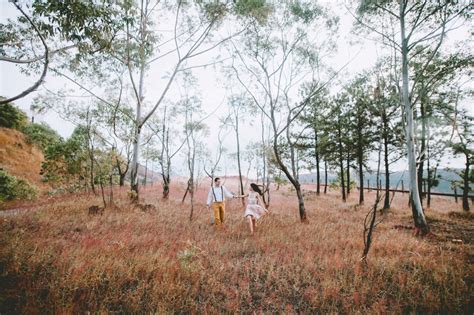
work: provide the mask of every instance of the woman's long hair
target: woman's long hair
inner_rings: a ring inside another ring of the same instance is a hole
[[[257,192],[259,195],[263,196],[263,193],[261,189],[260,190],[260,186],[254,183],[251,183],[250,185],[253,191]]]

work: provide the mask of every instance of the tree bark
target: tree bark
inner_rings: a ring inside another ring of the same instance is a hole
[[[389,162],[388,141],[389,143],[388,136],[388,120],[384,112],[383,119],[383,137],[384,153],[385,175],[385,193],[383,210],[388,210],[390,207],[390,199],[389,195],[390,185],[390,177]]]
[[[326,160],[324,161],[325,167],[325,181],[324,194],[326,194],[327,193],[328,179],[327,177],[328,173],[327,161]]]
[[[421,134],[420,145],[420,154],[418,166],[417,170],[418,182],[418,192],[419,190],[421,204],[423,205],[423,200],[426,196],[426,189],[423,189],[423,175],[425,163],[424,162],[425,158],[426,142],[426,113],[425,106],[423,98],[422,98],[420,106],[420,116],[422,128]]]
[[[364,203],[364,190],[363,188],[364,184],[363,163],[363,145],[362,126],[359,124],[357,132],[358,136],[357,158],[357,161],[359,169],[359,187],[360,185],[359,194],[359,203],[360,205]]]
[[[347,187],[347,195],[348,197],[351,191],[350,186],[350,155],[348,152],[346,163],[346,173],[347,181],[346,179]]]
[[[237,153],[237,163],[238,167],[240,195],[243,195],[244,193],[243,183],[241,167],[240,147],[239,128],[239,118],[237,114],[235,116],[235,131],[236,135]],[[243,197],[242,199],[241,197],[242,205],[245,205],[245,201]]]
[[[344,172],[344,162],[343,157],[342,138],[342,133],[340,123],[339,121],[337,126],[338,132],[339,160],[340,171],[340,175],[342,194],[342,198],[345,203],[346,201],[346,193],[345,189]]]
[[[463,209],[464,211],[468,211],[470,210],[468,197],[469,187],[469,180],[470,162],[470,158],[468,154],[465,154],[466,159],[464,175],[463,182],[463,192],[462,203]]]
[[[314,129],[315,139],[315,149],[316,167],[316,194],[319,195],[320,193],[320,162],[319,149],[318,136],[316,128]]]
[[[406,123],[406,138],[407,150],[408,166],[410,182],[410,197],[414,222],[417,232],[421,231],[422,234],[426,234],[430,231],[425,217],[420,199],[417,180],[416,165],[414,141],[414,129],[413,112],[409,96],[408,52],[408,45],[405,33],[405,20],[404,18],[406,6],[404,1],[400,1],[400,19],[401,37],[402,59],[402,102]]]

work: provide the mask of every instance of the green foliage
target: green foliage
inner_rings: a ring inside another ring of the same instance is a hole
[[[255,19],[262,24],[266,21],[272,10],[272,7],[264,0],[237,0],[234,9],[237,15],[245,17],[251,17]]]
[[[11,103],[7,103],[0,106],[0,127],[10,128],[15,129],[19,129],[27,123],[27,118],[26,114]]]
[[[28,124],[22,127],[21,130],[26,136],[29,143],[33,143],[37,145],[43,152],[50,146],[62,141],[62,140],[58,133],[45,123],[36,124],[38,123],[31,123],[33,124]]]
[[[311,3],[302,3],[302,1],[293,1],[290,6],[290,10],[294,17],[301,19],[304,23],[309,23],[318,16],[322,14],[322,9],[318,6]]]
[[[339,189],[341,186],[341,175],[339,171],[337,174],[337,178],[332,182],[331,182],[329,187],[332,189]],[[355,189],[357,187],[357,183],[353,180],[351,179],[350,183],[350,187],[351,189]],[[343,184],[347,185],[347,183],[345,183]],[[346,174],[343,175],[346,176]],[[346,180],[345,177],[344,180]]]
[[[86,177],[87,166],[87,145],[85,131],[83,127],[78,127],[67,141],[61,141],[53,143],[47,147],[44,153],[45,155],[45,160],[42,165],[42,170],[43,180],[52,184],[57,188],[65,188],[70,190],[74,190],[81,180]]]
[[[278,175],[277,175],[273,177],[273,181],[278,185],[284,185],[288,184],[288,180],[282,176]]]
[[[20,199],[33,200],[37,195],[37,188],[31,185],[26,181],[22,179],[19,179],[14,176],[9,175],[6,171],[0,170],[0,202],[11,200]]]
[[[88,40],[95,45],[99,44],[103,49],[107,44],[107,38],[113,35],[116,31],[115,26],[119,25],[119,21],[114,19],[118,13],[117,8],[113,5],[114,1],[89,1],[67,0],[35,0],[33,3],[34,15],[47,20],[47,23],[40,23],[41,30],[50,36],[57,34],[76,43]]]

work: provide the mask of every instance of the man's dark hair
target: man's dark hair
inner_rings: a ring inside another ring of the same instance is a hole
[[[216,182],[221,179],[218,177],[217,176],[214,180],[214,182]]]

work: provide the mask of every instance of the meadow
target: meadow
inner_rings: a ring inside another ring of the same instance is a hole
[[[211,224],[211,212],[204,207],[206,188],[202,187],[196,194],[197,204],[193,221],[189,222],[189,204],[178,201],[183,194],[182,185],[175,184],[169,201],[159,200],[161,187],[157,185],[142,188],[142,203],[155,205],[145,211],[129,203],[125,190],[115,192],[116,207],[106,208],[103,215],[88,215],[88,206],[101,203],[101,197],[90,195],[66,195],[15,214],[0,217],[0,314],[83,313],[87,312],[112,313],[322,313],[362,314],[373,313],[473,314],[473,278],[473,215],[464,215],[452,199],[435,198],[426,213],[434,235],[422,238],[413,236],[411,215],[405,194],[395,196],[391,211],[381,217],[366,264],[360,261],[364,245],[362,237],[363,221],[375,197],[375,192],[368,192],[365,206],[357,206],[357,192],[352,193],[347,203],[341,201],[337,192],[331,191],[326,195],[307,192],[306,199],[309,223],[303,224],[298,221],[297,204],[292,192],[286,187],[272,193],[271,214],[260,221],[255,235],[250,236],[243,218],[243,205],[238,199],[227,202],[226,227],[218,230]]]

